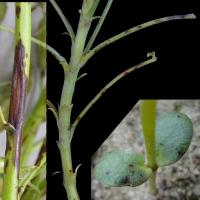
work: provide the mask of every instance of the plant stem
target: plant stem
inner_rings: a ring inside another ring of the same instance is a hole
[[[149,59],[137,65],[131,67],[126,70],[118,75],[113,79],[102,89],[100,91],[88,104],[81,112],[75,120],[73,124],[72,123],[71,132],[72,136],[70,137],[72,138],[76,127],[85,114],[89,111],[92,106],[97,102],[99,98],[101,98],[104,93],[111,87],[120,80],[124,77],[137,69],[141,68],[142,67],[152,63],[156,61],[157,59],[154,52],[151,53],[152,58]]]
[[[150,192],[152,191],[156,191],[156,184],[155,184],[157,165],[156,160],[155,141],[155,136],[156,116],[156,100],[142,100],[140,107],[141,113],[141,117],[143,132],[146,150],[147,160],[147,165],[151,168],[153,172],[149,182],[150,188]]]
[[[99,51],[105,47],[113,43],[118,40],[123,38],[129,35],[138,31],[154,25],[162,23],[169,21],[176,20],[190,19],[194,19],[197,17],[193,14],[188,14],[184,15],[177,15],[165,17],[157,19],[147,22],[144,23],[136,26],[120,33],[106,40],[98,45],[90,51],[84,55],[84,56],[82,59],[82,66],[86,64],[85,63]]]
[[[30,64],[30,59],[31,37],[31,3],[24,3],[20,2],[16,4],[16,33],[15,31],[16,43],[14,67],[12,82],[12,86],[10,102],[9,117],[8,121],[14,128],[14,130],[7,130],[7,142],[5,159],[4,174],[3,189],[2,196],[2,200],[18,200],[18,183],[20,163],[21,136],[22,132],[23,117],[25,105],[26,95],[26,88],[29,76]]]
[[[149,193],[153,194],[153,195],[157,194],[158,190],[156,186],[156,178],[157,170],[152,170],[152,174],[149,180]]]
[[[89,51],[93,44],[103,24],[105,19],[112,4],[113,0],[108,0],[108,1],[104,10],[95,29],[87,44],[84,52],[87,53]]]
[[[59,54],[56,50],[49,45],[44,42],[33,37],[31,37],[31,41],[36,44],[42,47],[51,53],[59,62],[63,67],[64,71],[68,71],[69,67],[69,65],[65,58]],[[0,25],[0,29],[7,32],[12,33],[14,34],[15,32],[13,29]]]
[[[79,200],[79,196],[76,187],[76,173],[73,172],[72,162],[71,149],[71,139],[70,141],[71,135],[70,124],[72,104],[72,99],[78,75],[80,68],[80,61],[84,51],[85,43],[87,36],[91,23],[91,17],[92,19],[96,7],[99,0],[93,1],[89,0],[87,1],[83,1],[83,4],[77,32],[74,42],[74,45],[72,45],[70,63],[70,70],[67,72],[65,72],[65,76],[61,98],[60,102],[58,119],[57,123],[59,132],[59,137],[58,146],[60,151],[63,171],[63,183],[67,193],[68,200]]]

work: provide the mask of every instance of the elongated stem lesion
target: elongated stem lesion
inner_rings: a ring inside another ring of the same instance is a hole
[[[2,200],[16,200],[19,198],[18,193],[19,179],[20,159],[21,141],[23,120],[25,108],[26,95],[27,83],[29,78],[30,64],[31,36],[31,3],[24,3],[20,2],[16,4],[16,23],[15,42],[16,40],[15,49],[15,54],[13,74],[12,81],[12,85],[10,103],[8,124],[9,123],[15,128],[12,130],[7,130],[7,142],[5,158],[4,172],[3,185]]]

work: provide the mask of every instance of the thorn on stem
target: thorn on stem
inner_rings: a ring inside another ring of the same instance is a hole
[[[79,169],[82,164],[80,164],[76,167],[75,172],[75,178],[77,175],[77,173]]]
[[[51,176],[53,176],[57,174],[61,174],[61,172],[59,171],[54,172]]]

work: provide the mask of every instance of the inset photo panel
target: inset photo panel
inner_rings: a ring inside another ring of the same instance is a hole
[[[46,2],[0,2],[0,200],[42,200],[46,199]]]
[[[200,169],[200,159],[199,155],[200,149],[200,128],[199,124],[200,120],[200,100],[140,100],[121,122],[95,153],[92,158],[92,184],[92,191],[91,195],[93,200],[103,200],[114,199],[118,200],[125,199],[135,199],[139,200],[156,199],[199,199]]]

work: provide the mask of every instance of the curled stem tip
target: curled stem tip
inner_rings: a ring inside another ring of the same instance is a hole
[[[149,52],[147,55],[147,57],[151,57],[149,59],[129,68],[123,72],[118,75],[113,79],[102,89],[100,91],[88,104],[81,112],[75,120],[71,127],[71,139],[72,139],[75,129],[78,124],[83,117],[97,101],[98,99],[102,97],[103,94],[117,82],[127,75],[136,70],[142,67],[152,63],[156,62],[157,58],[155,55],[155,54],[154,50],[153,52]]]

